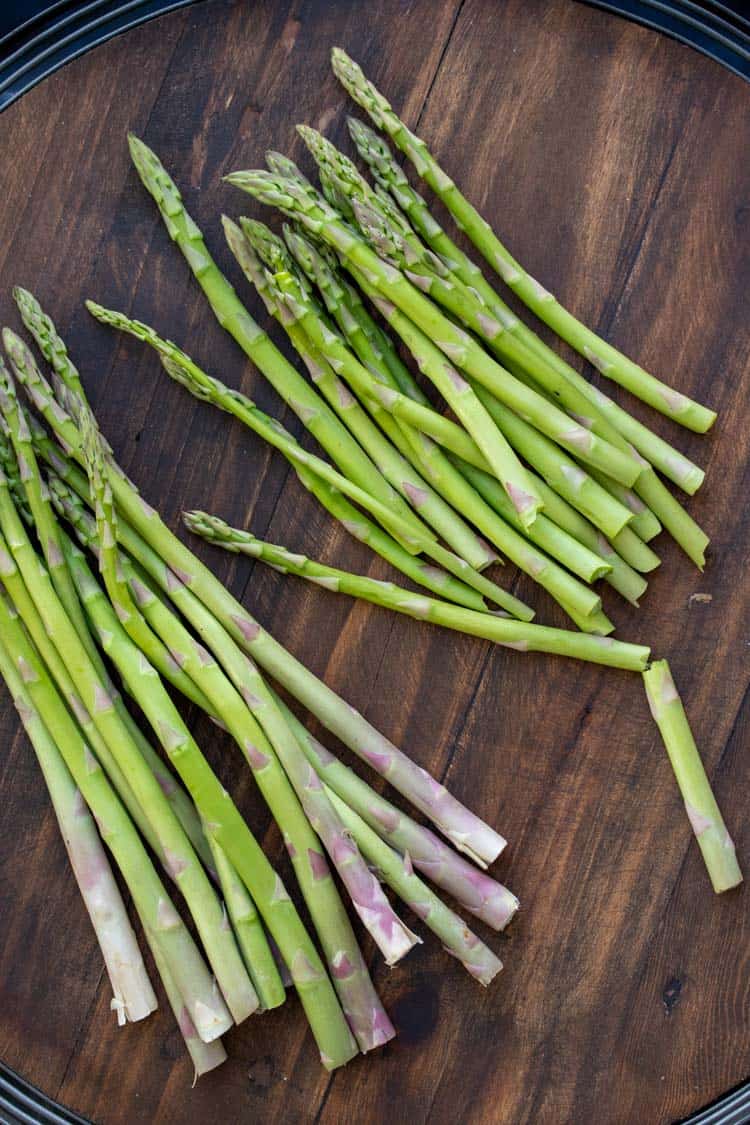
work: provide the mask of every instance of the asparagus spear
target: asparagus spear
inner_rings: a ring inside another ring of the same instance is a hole
[[[335,73],[350,94],[367,112],[376,125],[385,131],[412,162],[418,173],[436,193],[483,256],[528,307],[572,346],[591,361],[605,375],[626,388],[659,411],[697,432],[706,432],[716,419],[715,413],[661,382],[590,330],[559,304],[551,294],[524,270],[499,240],[489,225],[463,195],[437,162],[423,141],[410,131],[396,115],[387,101],[365,77],[360,68],[339,47],[332,50],[332,65]]]
[[[649,707],[660,732],[677,780],[690,823],[699,845],[715,892],[720,893],[738,885],[743,879],[736,857],[735,848],[715,799],[690,728],[689,723],[666,660],[660,660],[652,663],[643,676]]]
[[[103,955],[113,994],[111,1008],[116,1011],[119,1023],[142,1020],[158,1007],[133,929],[94,822],[52,736],[30,698],[17,666],[0,640],[0,676],[4,679],[33,748],[43,774],[70,862]]]
[[[198,559],[165,526],[155,510],[141,498],[134,486],[121,472],[111,471],[110,482],[116,504],[132,527],[156,550],[168,567],[185,579],[185,583],[244,650],[312,711],[332,732],[387,779],[440,827],[456,846],[484,863],[492,862],[506,844],[502,837],[457,801],[444,787],[438,784],[292,656],[262,628]],[[80,463],[82,457],[80,433],[72,419],[54,401],[49,387],[42,380],[34,385],[34,400],[47,421]],[[51,355],[63,346],[48,317],[38,336],[43,353]]]
[[[414,190],[383,139],[361,121],[348,118],[349,131],[360,155],[368,165],[377,183],[391,195],[429,247],[447,264],[455,275],[479,295],[495,318],[510,332],[516,335],[544,361],[551,373],[556,372],[588,399],[592,409],[594,423],[606,422],[610,425],[597,431],[614,441],[612,430],[618,431],[647,460],[676,484],[692,495],[699,488],[704,478],[703,470],[594,387],[517,317],[486,280],[481,270],[448,235],[435,218],[424,199]],[[556,397],[570,410],[576,410],[572,400],[567,398],[565,384],[561,382],[555,388]]]
[[[29,641],[20,621],[11,611],[4,597],[0,597],[0,630],[3,644],[19,671],[32,702],[39,712],[48,730],[54,730],[57,743],[73,779],[100,826],[102,837],[112,853],[151,936],[163,952],[199,1035],[204,1042],[212,1042],[231,1026],[232,1019],[193,940],[172,903],[145,849],[114,792],[49,677],[45,667]],[[6,574],[17,569],[5,541],[0,535],[0,576],[5,583]]]
[[[649,655],[647,647],[476,613],[419,595],[400,587],[321,564],[302,555],[259,539],[250,533],[233,528],[217,517],[196,511],[185,514],[185,522],[189,529],[217,545],[258,558],[284,572],[296,574],[335,592],[347,593],[411,616],[492,640],[497,643],[524,651],[551,652],[638,671],[646,667]]]

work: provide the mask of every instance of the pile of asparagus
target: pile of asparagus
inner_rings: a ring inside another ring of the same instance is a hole
[[[53,324],[29,292],[15,290],[23,321],[52,369],[50,382],[23,340],[7,327],[2,336],[10,367],[0,362],[0,668],[40,761],[65,841],[104,956],[120,1021],[144,1019],[156,1006],[155,996],[102,843],[106,843],[127,888],[198,1075],[225,1059],[220,1035],[252,1013],[283,1004],[287,979],[299,994],[326,1068],[388,1042],[395,1032],[375,990],[341,895],[340,886],[389,966],[395,964],[420,940],[399,917],[383,890],[388,885],[482,985],[488,985],[503,966],[497,956],[435,892],[442,889],[463,909],[497,931],[505,928],[519,906],[515,896],[483,870],[498,857],[506,842],[279,645],[170,531],[118,467],[88,405],[79,375]],[[322,958],[282,881],[188,729],[167,685],[204,710],[238,745],[280,830],[322,953]],[[286,690],[434,825],[447,841],[403,812],[309,734],[265,676]],[[194,940],[176,905],[176,890],[193,921],[200,944]],[[28,407],[16,395],[19,383],[28,395]]]
[[[296,987],[326,1068],[388,1042],[394,1033],[357,942],[339,887],[390,966],[420,940],[397,915],[382,888],[387,885],[484,986],[503,966],[434,888],[495,930],[503,930],[519,907],[516,897],[486,872],[506,842],[288,653],[169,530],[118,466],[87,402],[81,379],[54,325],[30,293],[17,289],[20,315],[52,371],[48,380],[23,339],[7,328],[2,337],[12,372],[0,361],[0,667],[41,764],[68,851],[104,955],[120,1021],[143,1019],[157,1002],[102,841],[128,887],[145,939],[199,1075],[223,1061],[222,1033],[249,1015],[283,1003],[288,982]],[[397,164],[385,141],[362,122],[350,121],[351,136],[375,183],[312,128],[299,128],[319,168],[320,192],[286,156],[268,153],[268,171],[235,172],[226,179],[290,218],[281,238],[255,219],[223,220],[225,236],[243,272],[302,358],[309,380],[285,359],[221,273],[169,174],[144,142],[129,138],[134,164],[219,320],[317,441],[326,457],[307,451],[288,430],[144,323],[88,302],[93,315],[153,346],[168,374],[196,396],[233,415],[287,458],[303,486],[352,534],[399,569],[412,588],[348,573],[257,538],[201,511],[185,514],[187,527],[211,541],[324,587],[522,651],[553,653],[641,673],[715,891],[735,886],[742,876],[667,665],[644,646],[616,640],[594,584],[599,578],[636,606],[659,559],[649,544],[664,527],[701,569],[708,540],[657,474],[692,494],[704,472],[568,365],[514,314],[479,268],[448,235]],[[704,433],[716,415],[653,377],[584,327],[515,261],[427,150],[343,51],[333,50],[333,68],[349,92],[406,155],[505,284],[599,370],[675,421]],[[282,882],[184,722],[167,685],[204,710],[238,744],[281,831],[322,957]],[[310,735],[269,681],[293,697],[437,828],[449,843],[396,806]],[[531,577],[564,609],[574,629],[536,625],[533,610],[486,574],[502,555]],[[197,942],[175,906],[175,889],[194,923]]]

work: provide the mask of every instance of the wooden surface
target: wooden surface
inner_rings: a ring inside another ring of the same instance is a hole
[[[720,421],[710,438],[690,437],[631,401],[627,404],[708,468],[708,484],[690,507],[713,537],[711,562],[702,577],[665,537],[657,542],[663,561],[639,613],[604,595],[622,634],[669,656],[745,869],[750,870],[748,723],[748,222],[750,207],[748,87],[714,63],[656,34],[568,0],[265,3],[208,0],[120,37],[63,69],[0,116],[0,298],[3,319],[18,325],[8,290],[16,282],[35,290],[71,344],[101,421],[122,463],[174,528],[185,506],[201,506],[291,547],[385,578],[389,569],[330,523],[280,460],[240,427],[168,383],[152,354],[91,322],[81,304],[87,295],[140,316],[188,347],[200,361],[299,429],[216,322],[129,164],[124,133],[131,128],[153,145],[175,176],[218,259],[260,316],[223,244],[218,219],[247,205],[220,177],[234,168],[259,166],[268,145],[301,155],[293,126],[308,121],[343,143],[347,98],[328,70],[329,46],[344,44],[429,142],[529,269],[582,318],[653,370],[720,410]],[[355,603],[199,546],[200,553],[289,648],[511,840],[497,871],[521,897],[524,909],[506,937],[492,939],[507,969],[486,994],[430,940],[394,971],[377,964],[376,981],[401,1034],[392,1046],[330,1077],[322,1070],[296,1000],[228,1035],[230,1062],[191,1091],[190,1066],[169,1013],[118,1031],[94,940],[66,863],[38,770],[5,694],[0,697],[0,918],[0,1057],[47,1092],[99,1122],[424,1122],[487,1125],[672,1122],[713,1099],[750,1074],[750,931],[747,890],[713,897],[636,676],[500,650]],[[276,859],[281,847],[238,756],[207,722],[195,720],[198,737]],[[546,596],[507,570],[502,576],[550,622],[563,623]]]

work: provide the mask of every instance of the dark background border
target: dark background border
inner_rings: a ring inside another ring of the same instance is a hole
[[[163,13],[190,4],[195,0],[0,0],[0,111],[67,62],[118,33]],[[750,2],[735,0],[730,3],[701,3],[685,0],[583,0],[597,6],[660,31],[699,50],[750,82]],[[85,1119],[56,1104],[0,1061],[0,1124],[5,1125],[88,1125]],[[684,1125],[746,1125],[750,1120],[750,1080],[685,1121]]]

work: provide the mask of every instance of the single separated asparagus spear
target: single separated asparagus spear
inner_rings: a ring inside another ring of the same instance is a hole
[[[424,198],[413,188],[382,137],[360,121],[350,117],[347,122],[351,136],[361,157],[367,164],[380,187],[388,191],[430,249],[448,265],[452,273],[477,293],[497,320],[510,332],[517,336],[545,362],[548,368],[562,376],[588,398],[594,411],[594,421],[597,413],[634,446],[637,451],[657,469],[691,495],[701,486],[705,475],[702,470],[667,442],[630,415],[594,387],[517,317],[487,281],[478,265],[451,239],[431,212]],[[566,400],[564,384],[558,384],[556,395],[569,410],[575,410],[572,400]],[[602,435],[612,440],[611,431],[600,430]]]
[[[666,660],[654,661],[643,674],[644,683],[650,710],[658,727],[671,762],[692,828],[699,845],[715,892],[720,893],[738,885],[743,879],[736,857],[735,848],[714,796],[691,731],[689,723]]]
[[[144,1019],[158,1006],[132,926],[93,819],[52,736],[30,698],[19,669],[0,640],[0,675],[5,681],[41,768],[74,875],[93,926],[105,963],[113,994],[111,1008],[116,1011],[119,1024]]]
[[[123,875],[144,923],[164,954],[201,1038],[205,1043],[216,1039],[232,1025],[232,1018],[190,934],[173,905],[137,833],[57,691],[23,627],[4,597],[0,597],[0,631],[2,642],[18,669],[31,699],[49,730],[53,730],[65,763],[99,825],[101,834]],[[0,534],[0,576],[1,580],[16,567],[5,541]]]
[[[295,574],[327,589],[357,597],[411,616],[492,640],[496,643],[523,651],[551,652],[636,671],[645,669],[649,656],[649,648],[617,641],[468,611],[414,593],[398,586],[324,565],[279,546],[260,540],[248,532],[233,528],[217,517],[201,512],[189,512],[183,517],[188,528],[217,545],[258,558],[284,572]]]
[[[606,375],[661,412],[697,432],[706,432],[716,419],[715,413],[666,385],[629,359],[580,322],[520,266],[497,237],[489,225],[463,195],[437,162],[423,141],[409,130],[397,116],[388,102],[366,78],[358,65],[339,47],[332,50],[332,65],[336,75],[350,94],[367,112],[376,125],[389,135],[397,146],[412,162],[417,172],[436,193],[454,217],[459,228],[464,231],[488,262],[528,307],[573,347],[588,358]]]

